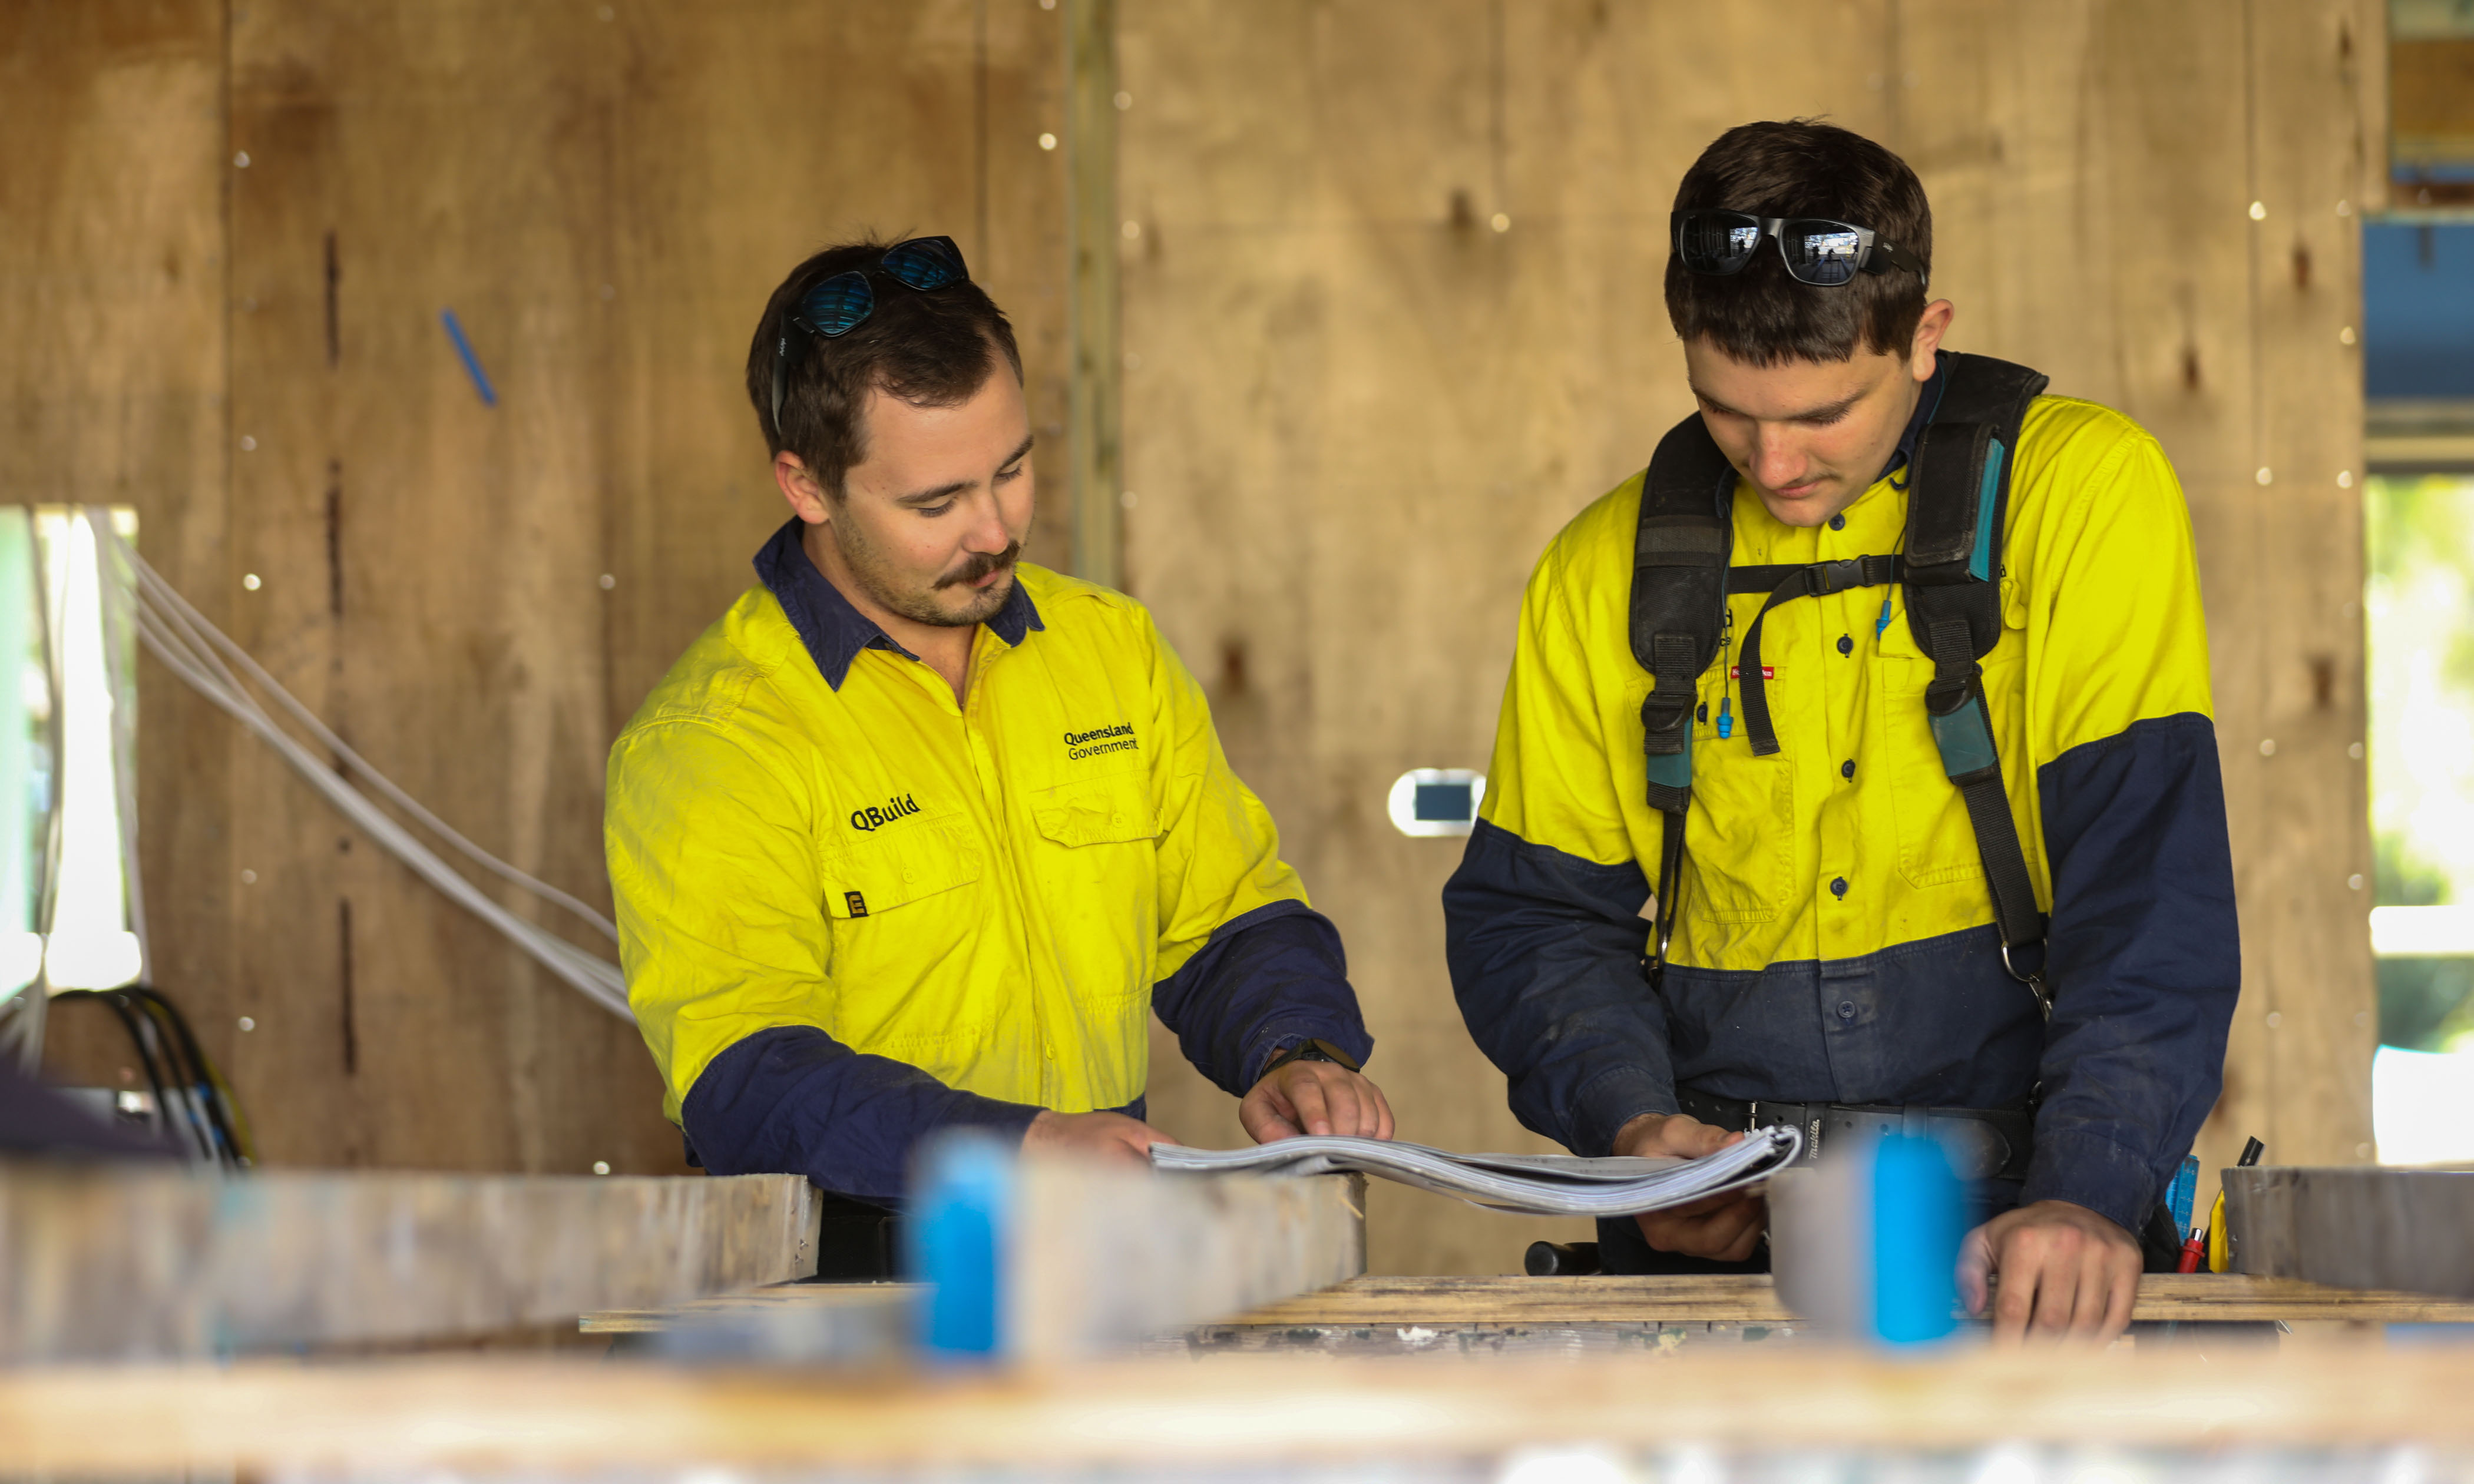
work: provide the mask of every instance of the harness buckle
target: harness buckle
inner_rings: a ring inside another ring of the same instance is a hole
[[[2044,973],[2040,970],[2023,974],[2013,965],[2010,945],[2006,942],[2001,945],[2001,955],[2006,973],[2028,989],[2035,998],[2044,1018],[2049,1021],[2052,1014],[2053,993]]]
[[[1807,570],[1811,573],[1811,593],[1816,596],[1830,594],[1854,587],[1871,586],[1865,581],[1863,558],[1858,557],[1813,563]]]

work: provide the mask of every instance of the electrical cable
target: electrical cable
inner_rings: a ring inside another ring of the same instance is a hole
[[[616,1015],[631,1018],[623,974],[618,966],[515,914],[481,890],[343,776],[353,774],[475,865],[583,919],[615,942],[616,924],[589,905],[485,851],[413,800],[356,753],[178,593],[109,525],[108,513],[89,507],[87,515],[99,540],[127,570],[136,599],[137,637],[146,650],[195,690],[261,738],[338,809],[422,878],[497,929],[543,967]],[[324,758],[285,730],[234,673],[233,665],[333,755]]]
[[[186,1018],[170,998],[150,986],[133,985],[110,991],[65,990],[52,996],[57,1000],[91,999],[100,1002],[118,1018],[155,1098],[158,1125],[184,1143],[193,1143],[204,1161],[240,1168],[255,1163],[255,1152],[245,1119],[227,1081],[204,1051]]]
[[[123,992],[134,999],[166,1033],[184,1065],[183,1087],[191,1089],[192,1096],[216,1142],[219,1154],[228,1161],[243,1164],[254,1162],[254,1151],[240,1139],[237,1103],[217,1068],[204,1051],[186,1018],[170,998],[149,985],[131,985]]]

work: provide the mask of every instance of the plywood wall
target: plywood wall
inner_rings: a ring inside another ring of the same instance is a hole
[[[860,230],[950,233],[1018,324],[1042,431],[1062,433],[1062,164],[1037,138],[1057,126],[1058,18],[1031,0],[845,0],[811,6],[285,0],[187,5],[113,3],[0,7],[11,136],[4,308],[12,331],[8,498],[133,499],[151,560],[376,763],[481,844],[584,898],[605,901],[598,826],[605,748],[669,660],[751,580],[747,560],[785,515],[740,385],[753,321],[777,278],[808,251]],[[653,1068],[633,1028],[592,1006],[369,846],[272,757],[149,664],[141,699],[147,886],[163,986],[188,1005],[253,1112],[267,1157],[283,1163],[554,1170],[679,1168]],[[455,311],[497,395],[485,406],[440,325]],[[1061,562],[1063,530],[1049,520],[1033,553]]]
[[[1439,895],[1458,844],[1398,837],[1382,818],[1386,786],[1412,765],[1484,767],[1528,567],[1566,518],[1645,462],[1659,433],[1690,406],[1661,299],[1664,218],[1678,176],[1709,138],[1746,119],[1820,114],[1889,143],[1919,170],[1936,205],[1936,287],[1960,306],[1953,345],[2039,365],[2060,391],[2117,405],[2157,432],[2182,473],[2198,529],[2244,933],[2245,981],[2222,1102],[2199,1148],[2212,1166],[2258,1133],[2281,1161],[2366,1159],[2371,1023],[2359,557],[2360,387],[2355,216],[2377,182],[2382,9],[2372,0],[2002,3],[1953,0],[1702,4],[1669,0],[1163,0],[1127,11],[1122,31],[1125,299],[1128,579],[1210,687],[1232,756],[1282,823],[1288,852],[1344,932],[1405,1137],[1463,1147],[1541,1148],[1505,1111],[1503,1083],[1461,1030],[1444,969]],[[1386,1186],[1369,1215],[1376,1271],[1503,1271],[1530,1237],[1575,1228],[1496,1217]],[[1160,1056],[1154,1115],[1191,1137],[1234,1137],[1226,1101]]]

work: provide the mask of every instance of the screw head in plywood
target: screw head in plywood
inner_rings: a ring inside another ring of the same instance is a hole
[[[2270,1011],[2266,1017],[2266,1024],[2270,1028],[2276,1028],[2281,1027],[2282,1021],[2281,1012]]]
[[[2341,326],[2339,338],[2341,345],[2352,346],[2357,343],[2357,335],[2353,325]]]
[[[256,1023],[253,1017],[243,1016],[236,1020],[237,1029],[244,1033],[254,1032]]]
[[[611,1174],[611,1166],[607,1161],[595,1161],[592,1165],[592,1172],[597,1176],[605,1176]]]
[[[1053,151],[1056,148],[1058,143],[1057,136],[1052,132],[1043,132],[1037,137],[1038,147],[1043,151]]]
[[[597,580],[598,586],[605,591],[614,590],[616,584],[615,574],[603,573]]]
[[[1128,91],[1121,90],[1114,94],[1113,101],[1115,108],[1122,111],[1130,109],[1133,105],[1132,95]]]
[[[259,590],[262,585],[260,577],[254,573],[246,573],[242,580],[242,585],[245,590],[254,591]]]
[[[2248,215],[2252,221],[2264,221],[2267,214],[2267,210],[2263,202],[2253,201],[2248,209]]]
[[[2355,760],[2362,760],[2365,755],[2365,744],[2358,741],[2349,745],[2347,751],[2349,758]]]
[[[1504,212],[1495,212],[1491,219],[1490,225],[1492,230],[1498,233],[1504,233],[1510,230],[1512,224],[1511,218]]]
[[[2263,487],[2272,484],[2272,471],[2269,467],[2264,467],[2257,470],[2255,477],[2258,484]]]
[[[250,167],[252,163],[251,156],[245,151],[235,153],[233,159],[234,168],[246,169]]]
[[[2262,756],[2273,756],[2277,749],[2277,743],[2272,739],[2263,739],[2259,745],[2259,751]]]
[[[2365,877],[2360,874],[2355,874],[2347,876],[2347,885],[2349,890],[2356,892],[2364,890],[2365,884]]]
[[[2353,482],[2352,470],[2341,470],[2336,478],[2339,489],[2351,489]]]

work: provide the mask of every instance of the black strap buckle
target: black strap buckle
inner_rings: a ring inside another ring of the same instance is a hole
[[[1812,563],[1807,567],[1809,590],[1815,596],[1831,594],[1845,589],[1872,585],[1866,581],[1865,559],[1857,557]]]

